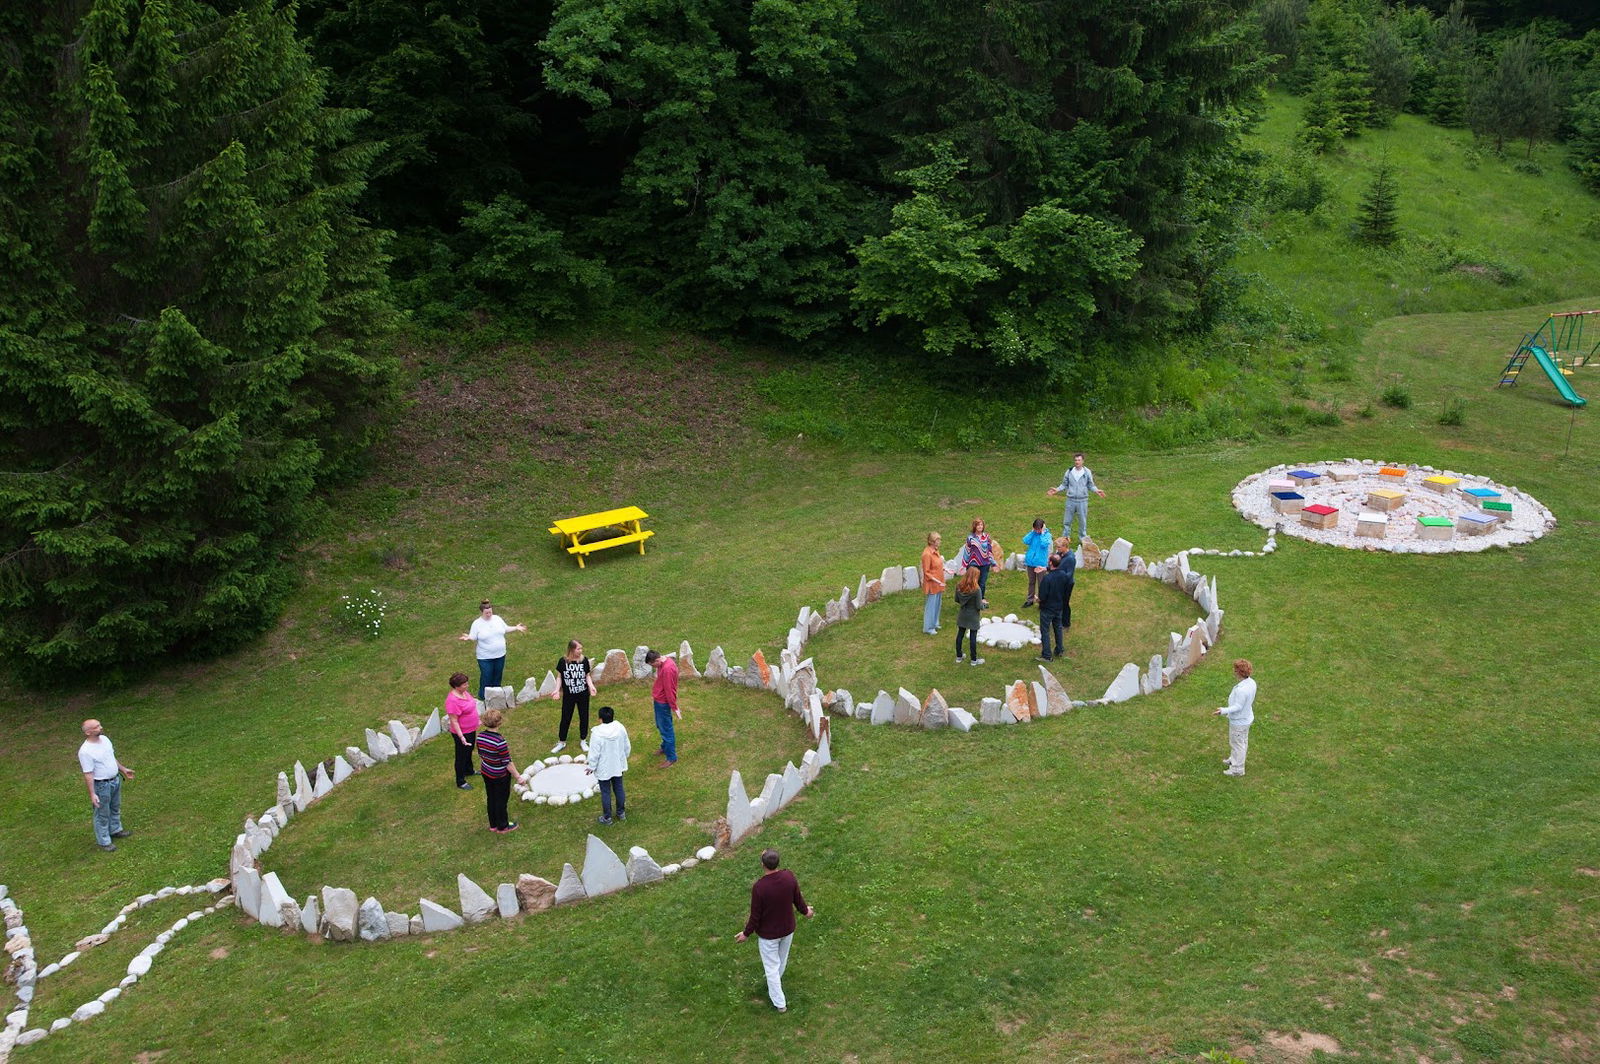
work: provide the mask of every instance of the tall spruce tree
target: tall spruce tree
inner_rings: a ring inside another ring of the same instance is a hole
[[[313,509],[318,485],[354,464],[375,427],[375,407],[389,387],[390,367],[370,346],[386,315],[381,239],[352,213],[372,151],[352,140],[358,114],[323,107],[321,79],[294,34],[291,14],[267,0],[248,0],[221,11],[198,0],[66,0],[0,8],[0,51],[13,59],[0,72],[0,166],[8,191],[0,207],[0,258],[9,269],[0,315],[0,647],[22,667],[74,682],[167,650],[210,652],[236,644],[270,623],[292,579],[286,555]]]
[[[1385,158],[1380,160],[1372,178],[1359,203],[1354,234],[1359,242],[1380,247],[1389,247],[1399,239],[1398,218],[1398,187],[1391,164]]]
[[[908,0],[863,6],[865,79],[876,99],[865,120],[893,149],[880,157],[885,179],[901,191],[887,230],[859,245],[860,272],[852,298],[863,321],[898,323],[916,345],[933,354],[1030,365],[1059,375],[1076,373],[1088,363],[1086,339],[1113,337],[1134,326],[1145,336],[1195,323],[1204,316],[1214,248],[1226,245],[1234,219],[1222,219],[1199,206],[1233,178],[1220,161],[1239,152],[1234,111],[1264,76],[1258,35],[1245,0],[1205,4],[1152,0],[1125,5]]]

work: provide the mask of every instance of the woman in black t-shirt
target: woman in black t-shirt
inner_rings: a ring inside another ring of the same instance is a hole
[[[558,688],[550,698],[560,697],[562,704],[558,741],[550,752],[558,753],[565,748],[574,708],[578,711],[581,750],[588,751],[589,717],[590,696],[596,691],[592,676],[592,663],[584,654],[581,642],[575,639],[569,641],[567,652],[557,663]]]

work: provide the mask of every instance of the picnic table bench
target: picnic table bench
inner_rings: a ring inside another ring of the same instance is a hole
[[[562,538],[566,551],[577,559],[580,568],[584,567],[585,556],[596,551],[632,543],[638,543],[640,555],[645,553],[644,541],[654,535],[653,530],[641,530],[640,522],[650,515],[635,505],[621,508],[556,520],[548,530],[552,534]],[[628,530],[627,534],[585,542],[583,537],[587,533],[609,527],[619,527]]]

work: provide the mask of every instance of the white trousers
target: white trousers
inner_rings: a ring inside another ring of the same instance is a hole
[[[779,939],[758,938],[759,949],[767,983],[769,997],[774,1007],[781,1009],[786,1008],[786,1001],[781,980],[787,965],[791,942],[793,937],[792,933]]]
[[[1244,770],[1248,749],[1250,724],[1238,725],[1230,724],[1228,730],[1230,753],[1229,763],[1235,769]]]

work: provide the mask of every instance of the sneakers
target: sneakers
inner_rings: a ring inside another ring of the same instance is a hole
[[[463,790],[468,790],[472,789],[471,783],[467,781],[462,781],[457,784],[457,788]]]
[[[1035,657],[1034,660],[1048,663],[1053,660],[1051,656],[1047,654],[1043,654]]]
[[[969,664],[973,666],[980,666],[985,664],[985,659],[980,657],[971,660]]]
[[[626,821],[626,813],[619,810],[615,818],[617,821],[624,822]]]
[[[115,839],[131,837],[132,832],[125,830],[119,830],[114,832],[110,833],[110,838]]]
[[[105,844],[100,844],[99,848],[104,851],[109,852],[113,852],[117,850],[117,846],[112,843],[107,843]]]
[[[580,740],[580,748],[583,752],[587,752],[591,749],[587,740]]]
[[[1241,776],[1245,775],[1245,771],[1243,768],[1235,767],[1231,767],[1226,769],[1223,774],[1229,776]]]
[[[958,653],[955,658],[955,664],[961,664],[964,660],[964,656]]]
[[[603,815],[597,818],[597,823],[604,825],[610,825],[614,823],[613,818]]]
[[[551,749],[550,753],[555,754],[559,753],[566,747],[567,743],[563,740],[557,742]]]
[[[519,826],[519,822],[510,822],[502,831],[502,833],[508,833],[517,830]]]
[[[1223,759],[1222,762],[1225,768],[1232,768],[1233,764],[1231,756]]]

